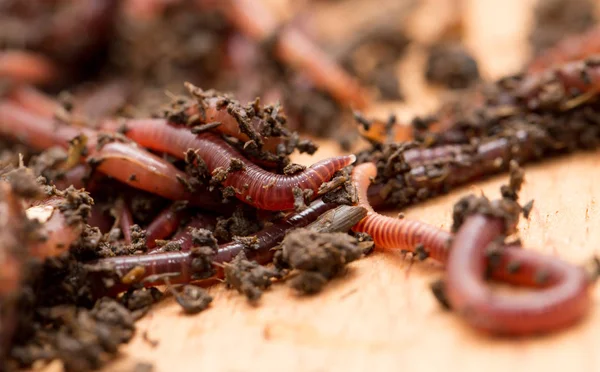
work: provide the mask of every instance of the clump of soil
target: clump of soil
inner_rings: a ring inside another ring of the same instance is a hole
[[[297,229],[287,234],[281,245],[281,253],[278,264],[295,271],[295,275],[289,281],[291,287],[304,294],[313,294],[321,291],[327,282],[340,275],[348,264],[362,257],[365,252],[365,248],[356,238],[345,233],[321,233],[306,229]]]
[[[281,278],[281,271],[263,266],[253,261],[249,261],[243,251],[230,262],[224,265],[225,282],[228,287],[236,289],[240,293],[246,296],[251,303],[255,303],[261,298],[263,291],[270,287],[273,279]]]
[[[472,86],[480,80],[480,75],[477,62],[471,54],[461,44],[453,43],[444,43],[435,45],[430,48],[425,71],[425,77],[429,82],[441,85],[451,89],[464,89]]]

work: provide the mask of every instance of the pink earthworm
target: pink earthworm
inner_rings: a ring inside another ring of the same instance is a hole
[[[342,156],[327,159],[316,163],[304,171],[295,175],[289,176],[267,172],[248,160],[215,134],[211,133],[202,133],[198,135],[191,133],[189,129],[170,125],[163,119],[147,119],[145,120],[130,120],[125,123],[125,135],[137,143],[145,147],[170,154],[176,157],[182,158],[188,149],[193,149],[204,161],[212,173],[216,168],[226,169],[230,166],[232,159],[239,159],[243,164],[244,169],[228,174],[223,184],[234,187],[237,198],[260,209],[273,210],[288,210],[294,207],[293,187],[297,187],[303,190],[310,189],[316,195],[321,184],[329,180],[335,172],[353,163],[356,159],[354,155]]]

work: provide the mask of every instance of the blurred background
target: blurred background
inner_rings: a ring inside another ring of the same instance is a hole
[[[183,92],[183,81],[189,81],[204,89],[214,89],[231,93],[242,102],[260,97],[263,103],[281,101],[293,128],[315,137],[328,138],[337,133],[336,139],[346,148],[357,137],[351,114],[353,108],[383,118],[393,112],[398,115],[400,124],[409,121],[414,114],[434,111],[445,96],[460,94],[478,84],[520,71],[537,53],[554,44],[562,37],[589,29],[595,24],[598,12],[597,2],[590,0],[382,0],[378,1],[360,0],[155,0],[35,1],[1,0],[0,5],[0,45],[4,67],[0,74],[0,88],[6,92],[19,74],[45,91],[75,102],[89,118],[117,114],[134,117],[156,114],[168,98]],[[358,86],[365,97],[344,93],[327,88],[326,64],[337,64]],[[327,62],[308,64],[297,56],[314,60],[315,49]],[[291,29],[302,36],[303,43],[293,37],[279,37]],[[22,59],[14,58],[15,51],[27,51],[29,60]],[[349,128],[340,139],[339,126]],[[281,39],[289,50],[278,50]]]

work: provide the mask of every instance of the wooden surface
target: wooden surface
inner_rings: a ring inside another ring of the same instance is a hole
[[[137,334],[131,343],[122,349],[122,357],[105,370],[110,371],[128,371],[138,362],[153,362],[156,371],[430,371],[445,370],[476,371],[561,371],[568,370],[585,371],[600,370],[600,288],[594,288],[594,307],[590,316],[579,325],[567,331],[541,338],[497,340],[476,334],[457,317],[440,309],[429,290],[429,283],[442,275],[441,266],[429,261],[412,263],[400,254],[376,253],[351,265],[347,274],[331,283],[323,293],[313,297],[299,298],[285,285],[277,285],[265,294],[259,306],[253,308],[237,292],[225,290],[221,285],[209,289],[214,298],[211,308],[195,316],[185,316],[171,298],[156,307],[139,323]],[[521,221],[521,235],[528,249],[537,249],[577,263],[597,254],[600,243],[600,191],[599,152],[571,156],[526,168],[526,182],[522,195],[523,200],[535,199],[535,207],[529,221]],[[518,69],[528,56],[524,44],[531,0],[468,0],[465,15],[469,33],[468,43],[482,64],[484,75],[492,78]],[[406,211],[407,218],[414,218],[447,228],[450,223],[451,206],[462,195],[472,192],[483,192],[491,196],[498,196],[498,187],[508,179],[505,175],[489,181],[475,184]],[[422,54],[417,49],[400,68],[408,96],[408,106],[385,105],[378,108],[379,112],[394,110],[403,117],[435,107],[436,100],[426,87],[420,87]],[[326,145],[316,156],[322,158],[338,151],[335,147]],[[159,343],[155,347],[144,336]],[[314,160],[301,158],[306,163]]]

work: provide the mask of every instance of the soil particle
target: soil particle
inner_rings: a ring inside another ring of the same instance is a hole
[[[293,175],[300,172],[304,171],[307,167],[306,166],[294,163],[289,163],[291,164],[286,165],[283,171],[285,175]]]
[[[192,242],[194,246],[201,246],[208,247],[216,251],[218,248],[218,243],[212,232],[210,230],[202,228],[191,228],[190,233],[192,238]]]
[[[224,217],[218,217],[214,232],[214,236],[221,242],[228,242],[232,240],[234,236],[248,236],[252,235],[263,228],[262,224],[256,213],[256,211],[245,206],[239,206],[233,213],[231,217],[226,218]]]
[[[131,289],[126,292],[119,298],[119,302],[129,310],[131,311],[134,319],[137,320],[144,316],[148,311],[152,305],[162,300],[163,294],[157,288],[149,288]]]
[[[306,229],[298,229],[289,233],[281,244],[282,250],[281,259],[287,263],[289,267],[298,271],[298,275],[291,280],[290,285],[302,293],[311,294],[320,291],[324,284],[342,272],[347,264],[363,256],[363,249],[355,238],[345,233],[320,233]]]
[[[187,182],[187,186],[191,191],[198,190],[201,185],[207,185],[211,178],[211,174],[206,164],[202,158],[192,149],[188,149],[185,155],[185,160],[184,158],[186,164],[185,171],[188,176]]]
[[[309,189],[302,190],[298,187],[294,187],[292,190],[294,198],[294,208],[296,212],[301,212],[307,208],[307,204],[312,198],[313,194],[313,190]]]
[[[213,266],[213,260],[216,253],[216,249],[206,246],[200,246],[198,247],[192,247],[191,250],[192,261],[190,265],[191,270],[193,274],[194,278],[199,280],[209,278],[215,274],[215,270]]]
[[[432,47],[429,52],[425,74],[426,79],[431,83],[440,84],[451,89],[464,89],[470,87],[480,80],[480,75],[478,66],[476,60],[468,52],[465,47],[459,44],[440,44]]]
[[[451,231],[456,233],[469,215],[476,214],[482,214],[492,217],[501,218],[505,224],[505,233],[509,235],[515,232],[522,209],[517,201],[518,197],[518,193],[524,180],[523,171],[516,162],[511,162],[510,180],[509,185],[501,185],[502,199],[491,201],[485,197],[478,197],[474,195],[469,195],[462,198],[454,205],[453,212],[453,223]]]
[[[206,290],[200,287],[192,285],[184,285],[179,292],[175,292],[173,293],[177,302],[187,314],[196,314],[208,308],[213,299]]]
[[[338,171],[332,180],[321,185],[317,193],[324,196],[322,196],[323,201],[340,205],[353,205],[357,203],[358,197],[356,189],[351,180],[349,173],[349,169]]]
[[[272,279],[281,277],[281,272],[276,269],[268,268],[246,258],[244,251],[242,251],[229,263],[224,264],[225,282],[229,288],[233,288],[241,294],[245,295],[251,303],[255,303],[261,298],[263,291],[269,288],[272,283]]]
[[[443,309],[447,310],[451,310],[451,306],[446,294],[445,282],[442,280],[438,280],[431,283],[430,288],[435,298],[442,307]]]

